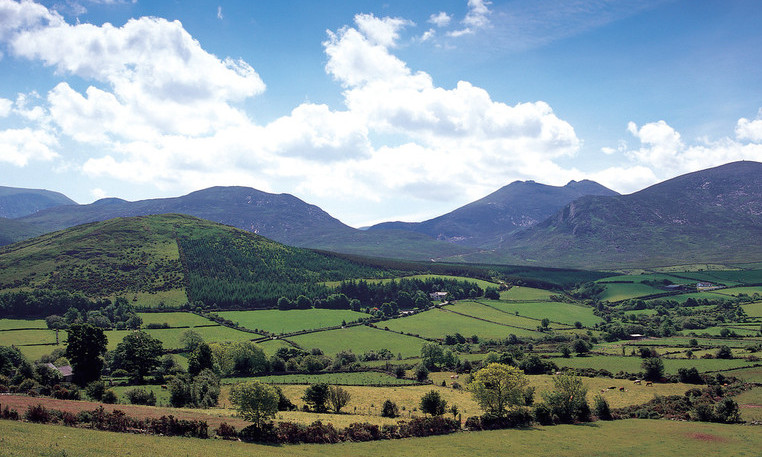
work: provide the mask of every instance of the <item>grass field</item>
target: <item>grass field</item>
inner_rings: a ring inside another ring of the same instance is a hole
[[[748,368],[743,368],[735,370],[728,371],[723,374],[730,376],[734,376],[745,381],[749,382],[762,383],[762,367],[750,367]]]
[[[288,333],[303,330],[309,330],[341,325],[342,321],[351,322],[368,317],[367,314],[346,310],[311,309],[309,310],[289,310],[285,311],[273,310],[239,311],[221,312],[219,315],[248,329],[257,329],[275,333]]]
[[[48,343],[53,344],[56,342],[56,333],[54,330],[40,329],[35,330],[10,330],[0,332],[0,346],[7,346],[14,345],[18,346],[44,344]],[[59,331],[59,342],[65,341],[67,333],[64,331]]]
[[[434,309],[408,317],[396,319],[384,322],[384,326],[388,326],[392,330],[415,334],[430,338],[443,338],[445,335],[459,333],[465,336],[477,335],[481,338],[498,339],[505,339],[510,333],[522,337],[535,337],[542,336],[539,332],[504,326],[479,320],[438,309]]]
[[[10,421],[0,421],[0,456],[102,456],[105,448],[113,455],[194,456],[237,457],[241,456],[342,457],[371,457],[400,455],[426,457],[441,457],[447,455],[487,456],[506,455],[507,449],[513,455],[561,455],[569,457],[630,456],[656,456],[663,457],[697,455],[704,457],[757,456],[762,439],[762,428],[735,425],[631,419],[582,425],[569,425],[483,432],[468,432],[425,438],[330,445],[302,445],[274,446],[225,441],[125,434]]]
[[[523,328],[529,330],[534,330],[537,326],[541,324],[540,320],[519,316],[514,313],[508,313],[482,303],[470,301],[458,301],[457,303],[443,307],[443,309],[452,311],[474,317],[499,323]],[[553,323],[549,328],[564,327],[564,324],[557,324]]]
[[[746,313],[749,317],[758,318],[762,318],[762,302],[758,302],[754,303],[742,305],[741,307]]]
[[[216,323],[196,314],[185,312],[154,312],[150,313],[137,313],[142,318],[144,327],[150,324],[161,324],[166,323],[171,327],[193,327],[214,324]]]
[[[27,329],[47,329],[47,326],[45,320],[41,319],[32,320],[18,319],[0,319],[0,330]]]
[[[735,397],[740,409],[742,420],[749,421],[762,421],[762,388],[757,387],[742,393]]]
[[[578,321],[585,326],[592,326],[602,321],[602,319],[594,314],[592,307],[567,303],[557,302],[536,302],[518,303],[490,300],[479,300],[479,302],[492,306],[506,312],[514,314],[518,312],[519,315],[537,319],[547,318],[554,322],[558,322],[571,325]]]
[[[197,333],[207,342],[244,341],[254,339],[260,337],[258,335],[241,331],[218,325],[211,327],[198,327],[191,329]],[[165,349],[177,349],[183,347],[180,341],[183,333],[189,330],[184,328],[170,328],[166,329],[147,329],[143,331],[160,340],[161,340]],[[113,350],[131,330],[111,330],[105,332],[108,340],[108,350]]]
[[[140,307],[159,308],[163,302],[166,307],[173,308],[178,308],[189,301],[185,289],[173,289],[171,290],[150,292],[141,292],[134,294],[130,294],[134,303]]]
[[[656,294],[665,293],[664,289],[660,289],[641,283],[611,283],[599,282],[606,287],[604,291],[600,296],[600,300],[614,302]]]
[[[550,359],[560,367],[604,369],[610,371],[613,375],[619,371],[623,371],[631,373],[637,373],[642,371],[642,359],[639,357],[603,356],[589,356],[591,357],[554,358]],[[663,359],[666,374],[676,374],[679,368],[687,368],[696,367],[699,372],[703,372],[738,368],[750,365],[752,363],[742,359],[731,359],[727,360],[719,359],[667,359]]]
[[[373,328],[366,326],[355,326],[349,328],[311,333],[290,337],[289,340],[293,341],[305,349],[320,348],[327,354],[331,355],[344,350],[351,350],[358,355],[370,351],[376,351],[386,348],[396,355],[400,354],[404,357],[419,356],[421,347],[425,341],[421,339]]]
[[[414,381],[407,379],[400,379],[385,373],[371,371],[369,372],[327,373],[321,374],[292,374],[272,376],[264,376],[252,378],[223,378],[222,383],[229,384],[251,380],[274,384],[304,384],[325,383],[337,385],[406,385],[413,384]]]
[[[720,336],[722,329],[726,329],[740,336],[747,337],[759,336],[759,326],[753,327],[729,326],[716,326],[714,327],[708,327],[703,329],[683,330],[676,333],[682,335],[688,335],[692,333],[699,335]]]
[[[500,300],[521,301],[545,301],[550,300],[550,296],[555,294],[554,292],[546,290],[528,287],[518,286],[513,286],[509,290],[500,292]]]

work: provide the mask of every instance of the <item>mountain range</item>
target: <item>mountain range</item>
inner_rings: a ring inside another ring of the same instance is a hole
[[[13,193],[8,190],[6,207],[18,208],[11,218],[0,218],[0,245],[85,223],[121,217],[171,213],[185,214],[240,228],[289,245],[378,257],[591,268],[609,268],[709,262],[732,263],[762,261],[762,243],[755,242],[762,234],[762,163],[742,161],[680,176],[628,195],[621,195],[592,181],[573,181],[564,186],[550,186],[530,181],[516,181],[481,199],[438,217],[418,223],[388,222],[361,231],[348,226],[321,209],[288,194],[272,194],[245,187],[215,187],[194,192],[181,197],[155,199],[132,202],[114,198],[100,200],[88,205],[76,205],[65,197],[47,207],[34,211],[33,205],[13,202]]]

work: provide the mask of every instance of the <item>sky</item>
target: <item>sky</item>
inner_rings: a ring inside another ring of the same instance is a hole
[[[757,0],[526,0],[522,1],[450,0],[431,2],[346,0],[242,1],[53,0],[41,2],[0,0],[0,185],[58,190],[81,204],[112,196],[130,200],[175,196],[215,185],[240,185],[274,193],[290,193],[355,227],[391,220],[419,221],[440,215],[482,197],[515,180],[530,180],[561,186],[572,180],[591,179],[621,193],[630,193],[674,176],[738,160],[762,160],[762,11]]]

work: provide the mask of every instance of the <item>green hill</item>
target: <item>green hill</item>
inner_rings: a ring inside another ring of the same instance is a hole
[[[308,293],[324,281],[339,281],[344,279],[384,277],[397,273],[324,253],[286,246],[249,232],[185,215],[160,215],[117,219],[86,224],[0,248],[0,290],[37,289],[62,290],[81,293],[91,297],[159,295],[176,301],[167,305],[179,305],[186,300],[209,303],[272,306],[281,294]]]

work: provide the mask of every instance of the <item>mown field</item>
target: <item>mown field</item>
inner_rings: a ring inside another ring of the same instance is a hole
[[[484,432],[464,432],[451,435],[425,438],[330,445],[305,445],[271,446],[219,440],[205,440],[124,434],[0,420],[0,456],[102,456],[105,448],[113,455],[192,456],[282,456],[286,454],[296,457],[329,456],[377,457],[381,455],[412,455],[424,457],[440,457],[444,455],[495,456],[505,454],[507,448],[512,455],[562,455],[570,457],[627,456],[672,456],[699,455],[704,457],[757,456],[762,438],[762,428],[704,423],[694,423],[648,420],[627,420],[584,425],[563,425],[551,427],[535,427],[523,430],[507,430]]]
[[[362,354],[369,351],[378,351],[385,348],[395,354],[404,357],[419,356],[422,345],[427,341],[414,337],[390,332],[361,325],[347,328],[311,333],[290,337],[289,340],[306,349],[319,348],[326,354],[332,355],[344,350],[351,350],[356,354]]]
[[[395,331],[420,335],[429,338],[443,338],[445,335],[459,333],[465,336],[478,335],[482,338],[497,339],[505,339],[511,334],[522,337],[537,337],[541,336],[540,332],[518,327],[512,327],[484,321],[457,314],[441,309],[435,309],[408,317],[395,319],[384,322],[384,326]]]
[[[491,300],[479,300],[479,302],[498,309],[505,312],[518,315],[541,320],[547,318],[553,322],[562,323],[568,325],[574,325],[577,321],[581,322],[584,326],[593,326],[597,323],[602,322],[601,318],[595,315],[591,307],[576,304],[559,302],[521,302],[517,303]]]
[[[310,330],[341,325],[343,321],[352,322],[369,316],[367,314],[348,310],[312,309],[308,310],[288,310],[282,311],[276,310],[237,311],[221,312],[217,314],[248,329],[258,329],[278,334],[294,332],[304,330]]]

